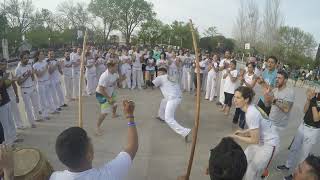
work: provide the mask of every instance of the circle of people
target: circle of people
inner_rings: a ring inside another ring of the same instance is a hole
[[[257,66],[258,60],[254,57],[248,58],[245,67],[237,68],[237,61],[233,59],[233,55],[227,50],[221,59],[219,54],[211,54],[207,52],[199,57],[199,71],[197,71],[194,55],[188,50],[180,50],[176,53],[171,47],[165,51],[157,46],[152,50],[144,49],[141,53],[139,48],[123,49],[110,48],[106,53],[93,47],[86,50],[84,61],[85,69],[82,73],[80,69],[82,48],[74,48],[72,52],[66,51],[63,59],[57,60],[54,56],[54,51],[49,50],[47,59],[44,51],[37,51],[32,62],[30,59],[30,53],[26,51],[21,54],[19,63],[13,74],[4,68],[1,76],[16,81],[20,88],[27,118],[32,128],[36,128],[36,122],[50,119],[49,114],[59,113],[70,102],[80,97],[79,84],[80,74],[84,73],[86,87],[83,87],[83,95],[96,95],[100,105],[101,97],[105,97],[99,88],[103,81],[102,75],[112,66],[114,72],[123,77],[121,81],[116,81],[118,87],[123,88],[136,89],[161,87],[164,83],[156,79],[166,73],[169,82],[176,85],[184,92],[191,92],[197,88],[197,81],[196,74],[200,73],[200,88],[205,93],[204,98],[211,102],[216,101],[224,115],[229,115],[232,104],[237,107],[232,122],[239,125],[239,130],[230,135],[230,139],[224,138],[216,148],[220,147],[222,143],[231,143],[235,140],[249,144],[244,152],[246,169],[233,169],[228,171],[244,171],[242,175],[245,179],[252,180],[262,179],[268,176],[268,167],[279,150],[280,138],[288,125],[290,112],[295,98],[294,90],[287,85],[288,75],[286,71],[277,68],[278,62],[277,57],[271,56],[264,61],[262,67]],[[303,175],[313,177],[313,180],[319,179],[319,157],[308,155],[320,136],[320,94],[314,90],[308,88],[306,102],[304,108],[305,115],[290,146],[287,161],[282,165],[277,165],[278,170],[292,172],[284,179],[294,179],[299,180],[299,176]],[[14,122],[1,120],[6,144],[11,144],[17,141],[16,129],[26,129],[21,119],[18,107],[19,99],[17,88],[13,83],[8,90],[10,104],[7,104],[6,97],[1,97],[1,106],[9,106]],[[172,126],[164,112],[160,104],[159,115],[158,119],[167,122],[171,128],[184,137],[188,136],[192,130],[181,127]],[[255,94],[254,89],[258,84],[263,90],[263,94],[256,105],[253,101]],[[217,160],[211,163],[211,156],[208,170],[212,179],[218,179],[218,175],[214,175],[216,169],[212,167]],[[309,169],[308,174],[302,174],[296,170],[297,165],[304,166],[304,162]],[[97,134],[101,133],[99,128],[105,116],[102,116],[97,125]],[[109,105],[114,99],[112,92],[107,94]],[[168,108],[173,110],[173,117],[176,106],[181,100]],[[210,155],[220,159],[212,153],[219,153],[219,150],[213,150]],[[101,105],[101,114],[108,112]],[[61,84],[61,78],[63,74],[64,93]],[[128,123],[128,126],[135,126],[134,121]],[[131,152],[129,157],[133,158],[136,152]],[[113,116],[117,116],[115,110],[112,110]],[[2,119],[9,119],[1,114]],[[132,119],[131,114],[127,118]],[[97,92],[101,92],[98,97]],[[237,173],[236,178],[240,178]]]

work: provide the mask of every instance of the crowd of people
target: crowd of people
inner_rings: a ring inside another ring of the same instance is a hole
[[[70,51],[66,50],[62,59],[55,58],[53,49],[47,51],[41,50],[36,52],[33,58],[27,50],[21,53],[19,63],[13,73],[7,69],[7,62],[4,58],[0,62],[0,93],[1,141],[8,146],[24,140],[17,138],[16,129],[35,128],[39,122],[49,120],[52,115],[59,113],[71,102],[82,96],[95,96],[101,108],[101,112],[97,121],[95,134],[99,136],[104,133],[100,126],[109,113],[114,118],[118,117],[117,110],[117,97],[115,92],[117,88],[125,88],[133,90],[153,89],[159,87],[163,96],[158,113],[157,119],[168,124],[168,126],[188,142],[188,136],[192,133],[192,129],[183,127],[175,119],[175,110],[182,101],[184,92],[194,93],[198,85],[196,75],[200,75],[200,87],[202,94],[202,98],[218,105],[225,116],[229,116],[231,107],[236,107],[232,122],[239,125],[239,129],[228,137],[223,139],[217,147],[211,151],[208,172],[212,180],[234,180],[239,179],[254,180],[263,179],[269,176],[268,168],[273,160],[278,155],[282,135],[286,131],[289,121],[289,115],[294,103],[295,93],[293,89],[288,86],[288,72],[278,67],[279,63],[277,57],[271,56],[264,60],[259,60],[254,57],[249,57],[244,66],[239,66],[235,57],[229,50],[222,54],[210,53],[205,51],[198,56],[199,64],[195,61],[196,57],[187,49],[174,50],[170,47],[166,49],[156,46],[152,49],[136,47],[111,48],[106,50],[101,50],[92,46],[85,50],[83,60],[84,68],[81,68],[82,49],[75,47]],[[134,116],[134,102],[125,100],[123,104],[125,114],[128,121],[128,144],[126,149],[122,152],[111,162],[98,169],[92,168],[93,152],[93,146],[85,131],[81,128],[72,127],[62,132],[58,137],[56,143],[56,152],[60,161],[68,167],[67,171],[56,172],[51,176],[51,180],[62,179],[101,179],[108,177],[115,179],[122,179],[127,174],[138,149],[138,138]],[[309,154],[312,148],[318,141],[320,134],[320,93],[308,88],[304,111],[305,115],[289,149],[288,159],[285,164],[278,165],[276,169],[291,173],[283,179],[308,180],[320,180],[320,158]],[[22,97],[29,127],[21,120],[19,107],[20,97]],[[258,87],[262,88],[264,94],[255,101],[255,90]],[[1,146],[0,167],[5,169],[6,165],[1,162],[1,155],[8,151],[7,146]],[[247,147],[244,152],[235,141],[246,143]],[[84,76],[83,87],[79,84],[81,72]],[[19,96],[18,86],[22,95]]]

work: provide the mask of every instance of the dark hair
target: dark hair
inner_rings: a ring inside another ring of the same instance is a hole
[[[273,59],[275,62],[276,65],[278,63],[278,59],[274,56],[270,56],[266,59]]]
[[[247,68],[249,65],[252,65],[253,69],[254,67],[255,69],[256,65],[254,62],[250,62],[246,64]]]
[[[287,72],[283,70],[280,70],[276,73],[281,75],[284,76],[285,79],[288,79],[288,73]]]
[[[309,170],[309,172],[312,176],[316,177],[317,180],[320,180],[320,159],[319,155],[318,157],[311,154],[309,155],[308,156],[305,161],[308,162],[306,163],[312,167],[312,168],[313,169]]]
[[[34,62],[38,62],[39,60],[39,56],[42,51],[44,54],[44,51],[40,50],[38,51],[34,54]]]
[[[161,52],[160,56],[161,58],[161,55],[164,55],[164,59],[166,59],[166,53],[165,52]]]
[[[229,137],[224,137],[220,142],[215,148],[211,150],[210,154],[209,165],[209,171],[210,179],[213,180],[237,180],[242,179],[246,172],[247,168],[247,161],[246,156],[240,145],[237,144],[233,139]]]
[[[57,155],[60,161],[69,168],[72,169],[76,169],[80,167],[82,163],[86,161],[85,157],[88,151],[89,147],[90,140],[85,130],[79,127],[72,127],[63,131],[57,138],[55,147]]]
[[[20,56],[20,60],[22,60],[22,59],[25,55],[29,55],[30,54],[29,51],[25,51],[21,52]]]
[[[161,67],[158,69],[158,73],[160,71],[167,73],[167,69],[163,67]]]
[[[245,99],[249,99],[248,103],[250,104],[252,101],[255,95],[255,93],[251,88],[243,86],[238,87],[235,91],[236,93],[236,91],[240,92],[243,98]]]
[[[116,63],[112,61],[110,62],[108,62],[107,65],[108,68],[113,67],[117,64]]]
[[[237,61],[236,60],[232,60],[231,63],[232,63],[236,66],[237,65]]]

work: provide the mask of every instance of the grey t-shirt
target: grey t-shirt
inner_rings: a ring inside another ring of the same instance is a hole
[[[285,128],[288,124],[289,119],[289,115],[290,111],[287,113],[282,111],[278,106],[274,105],[272,105],[271,110],[269,115],[269,119],[275,123],[273,124],[277,127]],[[289,87],[286,87],[280,91],[279,92],[278,88],[273,89],[273,93],[275,98],[279,101],[286,101],[293,104],[295,97],[295,95],[293,89]]]

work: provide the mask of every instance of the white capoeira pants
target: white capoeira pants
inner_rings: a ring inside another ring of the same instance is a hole
[[[258,144],[256,145],[250,145],[246,148],[245,153],[247,159],[248,165],[244,180],[261,180],[261,177],[264,171],[268,166],[273,158],[277,153],[279,146],[274,146],[266,144],[262,145]]]
[[[225,79],[223,79],[223,74],[225,73],[222,73],[220,74],[221,78],[220,82],[219,95],[219,102],[222,104],[224,104],[225,99],[224,90]]]
[[[181,102],[181,98],[169,99],[164,99],[166,98],[162,99],[158,113],[158,114],[160,118],[165,120],[165,121],[169,126],[170,128],[183,137],[187,136],[191,131],[191,129],[187,128],[185,128],[178,123],[175,119],[174,115],[177,108]]]
[[[11,109],[12,115],[14,122],[16,128],[23,128],[24,126],[24,125],[21,118],[20,112],[18,107],[18,103],[16,101],[16,96],[13,88],[12,86],[8,88],[7,91],[9,95],[11,101],[10,102]]]
[[[96,73],[92,74],[86,74],[87,83],[86,86],[86,90],[89,95],[91,95],[95,93],[97,85],[97,78]]]
[[[52,91],[53,101],[57,108],[62,107],[60,106],[64,105],[64,96],[63,91],[61,86],[61,82],[56,80],[51,80],[51,85]]]
[[[38,91],[40,98],[40,104],[42,108],[43,117],[49,117],[49,115],[48,114],[53,112],[57,110],[55,109],[58,108],[54,105],[53,98],[53,90],[50,86],[50,81],[48,80],[46,81],[38,81]]]
[[[66,99],[70,100],[71,99],[73,98],[73,81],[72,76],[70,76],[64,75],[65,95]]]
[[[141,89],[141,85],[143,80],[142,74],[142,70],[138,70],[134,69],[132,71],[132,89],[136,88],[137,86],[140,90]]]
[[[204,71],[203,73],[202,80],[202,85],[201,90],[206,90],[207,78],[208,74],[209,73]]]
[[[25,88],[21,87],[22,98],[23,98],[25,110],[27,119],[31,125],[34,125],[36,120],[40,120],[41,118],[39,112],[39,103],[38,94],[34,86],[30,87]]]
[[[125,72],[124,73],[125,77],[126,75],[126,80],[122,81],[122,87],[124,88],[128,87],[130,90],[131,86],[131,73],[132,75],[131,71],[132,70]]]
[[[187,68],[183,67],[182,76],[182,80],[181,85],[182,83],[182,89],[188,91],[190,91],[192,87],[192,79],[191,68]]]
[[[16,139],[16,131],[12,115],[10,102],[6,104],[1,106],[0,109],[0,121],[3,127],[5,141],[4,144],[8,144],[9,145],[13,144],[13,143]]]
[[[212,70],[208,72],[208,74],[206,86],[206,90],[205,99],[210,99],[208,100],[213,101],[214,97],[216,94],[216,72],[215,72]]]
[[[291,168],[292,172],[296,167],[297,165],[305,160],[310,152],[311,152],[312,148],[316,143],[317,145],[318,140],[320,137],[320,129],[309,126],[305,125],[307,124],[302,123],[299,127],[298,130],[290,147],[287,161],[286,162],[286,167]]]
[[[80,96],[79,93],[79,88],[80,84],[79,83],[80,75],[80,71],[73,71],[72,79],[73,81],[73,98],[76,98]]]

